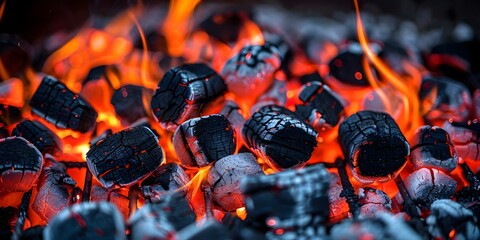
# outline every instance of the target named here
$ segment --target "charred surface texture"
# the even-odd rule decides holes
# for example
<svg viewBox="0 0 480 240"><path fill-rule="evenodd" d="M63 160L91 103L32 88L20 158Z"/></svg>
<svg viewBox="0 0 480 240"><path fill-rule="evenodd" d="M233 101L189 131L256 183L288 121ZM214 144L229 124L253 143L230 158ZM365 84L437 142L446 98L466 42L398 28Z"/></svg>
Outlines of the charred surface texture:
<svg viewBox="0 0 480 240"><path fill-rule="evenodd" d="M345 157L349 164L355 177L358 180L364 183L370 183L374 181L384 182L393 179L403 167L410 152L409 144L393 119L388 114L384 113L369 111L362 111L354 114L347 118L340 124L338 136L339 136L339 141Z"/></svg>
<svg viewBox="0 0 480 240"><path fill-rule="evenodd" d="M211 190L213 203L218 207L224 211L234 211L238 208L244 207L244 202L240 187L240 183L241 179L248 176L263 175L263 171L258 164L254 155L250 153L239 153L241 154L232 155L225 157L216 162L209 171L207 177L207 183Z"/></svg>
<svg viewBox="0 0 480 240"><path fill-rule="evenodd" d="M449 172L456 168L458 161L458 156L455 147L452 142L448 133L443 129L438 127L422 126L415 133L412 144L410 159L415 168L428 167L432 167L442 169L445 171Z"/></svg>
<svg viewBox="0 0 480 240"><path fill-rule="evenodd" d="M297 115L283 107L277 106L267 106L262 108L251 116L246 122L242 130L243 138L248 147L252 149L259 156L265 159L268 164L273 168L280 170L295 167L303 167L310 158L313 151L317 144L316 138L317 134L314 129L301 120Z"/></svg>
<svg viewBox="0 0 480 240"><path fill-rule="evenodd" d="M446 130L450 134L451 138L459 157L466 159L477 161L480 159L480 123L477 119L473 121L463 122L445 122L442 128Z"/></svg>
<svg viewBox="0 0 480 240"><path fill-rule="evenodd" d="M84 133L93 129L96 124L97 113L87 101L77 94L73 92L56 79L50 76L43 77L43 79L39 87L30 100L30 104L32 108L32 112L58 127L64 129L68 128L74 130Z"/></svg>
<svg viewBox="0 0 480 240"><path fill-rule="evenodd" d="M349 85L366 87L370 85L366 77L365 71L363 66L363 62L365 57L362 51L360 46L351 46L358 43L353 43L347 50L340 53L334 58L329 62L330 75L339 81L345 84Z"/></svg>
<svg viewBox="0 0 480 240"><path fill-rule="evenodd" d="M223 115L217 114L191 119L183 123L175 132L173 136L173 145L178 157L184 165L192 167L201 167L206 166L222 158L232 154L235 150L236 144L235 134L233 129L228 120Z"/></svg>
<svg viewBox="0 0 480 240"><path fill-rule="evenodd" d="M227 89L222 79L214 70L203 64L198 63L196 64L188 64L169 70L164 76L160 82L157 89L152 97L151 104L152 111L162 127L170 131L174 130L185 121L191 118L199 117L201 112L205 105L222 95Z"/></svg>
<svg viewBox="0 0 480 240"><path fill-rule="evenodd" d="M37 194L32 204L32 208L43 220L47 222L65 208L73 203L73 193L76 183L66 172L66 167L52 158L47 156L45 165L40 176L37 188Z"/></svg>
<svg viewBox="0 0 480 240"><path fill-rule="evenodd" d="M151 98L153 91L144 87L135 85L125 85L115 91L112 97L111 102L115 109L116 114L120 117L123 125L131 125L136 121L140 119L148 116L145 107L146 100Z"/></svg>
<svg viewBox="0 0 480 240"><path fill-rule="evenodd" d="M436 169L420 168L409 175L405 179L405 185L408 191L409 195L416 204L416 205L421 207L427 210L435 200L442 199L446 199L451 197L455 191L457 186L457 182L451 177L445 173Z"/></svg>
<svg viewBox="0 0 480 240"><path fill-rule="evenodd" d="M267 43L264 45L248 45L241 49L240 52L226 62L222 70L222 76L224 76L229 91L242 98L253 100L257 99L261 95L272 85L274 78L274 73L281 67L281 61L280 52L277 47Z"/></svg>
<svg viewBox="0 0 480 240"><path fill-rule="evenodd" d="M125 233L125 229L122 217L114 205L106 202L96 203L85 202L83 203L77 204L65 209L52 219L44 230L44 240L63 240L80 239L84 240L91 239L99 239L103 240L112 239L117 239L121 240L126 239Z"/></svg>
<svg viewBox="0 0 480 240"><path fill-rule="evenodd" d="M101 140L90 148L86 155L86 159L88 167L93 174L103 186L109 189L119 187L129 186L136 183L149 176L152 172L156 170L164 160L164 154L162 148L158 145L156 136L147 127L136 127L121 131L106 138Z"/></svg>
<svg viewBox="0 0 480 240"><path fill-rule="evenodd" d="M188 202L181 193L176 192L174 193L170 193L164 196L159 202L145 205L131 217L128 224L131 226L131 235L132 239L169 239L169 237L173 236L179 231L187 226L195 223L195 215Z"/></svg>
<svg viewBox="0 0 480 240"><path fill-rule="evenodd" d="M91 190L91 201L95 202L99 202L106 201L111 203L115 205L118 209L124 218L124 219L128 219L129 215L129 198L119 193L114 192L107 189L103 187L98 185L94 185Z"/></svg>
<svg viewBox="0 0 480 240"><path fill-rule="evenodd" d="M367 187L365 188L361 188L358 190L359 200L360 205L361 205L359 210L361 215L368 217L373 217L377 215L385 212L390 213L392 206L391 207L392 202L386 193L380 190Z"/></svg>
<svg viewBox="0 0 480 240"><path fill-rule="evenodd" d="M242 180L241 187L243 193L245 197L245 205L248 213L247 220L257 223L271 230L280 229L293 233L299 237L312 238L311 234L315 234L318 230L323 228L322 224L328 217L329 213L328 192L330 178L329 174L323 165L315 165L298 170L288 170L271 175L247 177Z"/></svg>
<svg viewBox="0 0 480 240"><path fill-rule="evenodd" d="M50 154L54 156L58 156L62 154L63 148L63 144L59 137L53 132L41 123L37 121L25 120L17 125L13 130L11 135L22 137L34 144L37 149L43 154Z"/></svg>
<svg viewBox="0 0 480 240"><path fill-rule="evenodd" d="M158 169L149 177L142 182L140 186L141 191L143 196L150 201L154 202L160 200L162 196L168 193L173 192L185 186L190 180L189 176L186 173L181 166L175 163L170 163L163 165Z"/></svg>
<svg viewBox="0 0 480 240"><path fill-rule="evenodd" d="M322 127L329 128L338 124L343 114L344 108L339 97L334 94L327 86L319 82L310 82L303 86L302 90L299 97L302 102L302 105L296 105L296 111L294 111L318 131L322 129Z"/></svg>
<svg viewBox="0 0 480 240"><path fill-rule="evenodd" d="M32 187L36 182L40 175L43 164L44 163L42 155L34 145L30 143L22 137L9 137L4 139L0 139L0 171L1 175L0 182L0 195L1 195L13 192L25 192L32 188Z"/></svg>

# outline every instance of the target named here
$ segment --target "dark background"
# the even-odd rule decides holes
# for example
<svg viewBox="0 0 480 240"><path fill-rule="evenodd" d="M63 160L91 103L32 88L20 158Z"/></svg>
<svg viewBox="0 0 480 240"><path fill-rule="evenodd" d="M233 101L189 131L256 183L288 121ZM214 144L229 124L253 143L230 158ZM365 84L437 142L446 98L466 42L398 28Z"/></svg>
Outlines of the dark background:
<svg viewBox="0 0 480 240"><path fill-rule="evenodd" d="M73 30L81 26L91 15L111 16L130 5L135 4L135 0L36 0L7 0L5 10L0 25L0 33L6 33L18 35L32 44L60 29ZM479 17L480 1L472 0L406 0L396 1L374 0L360 0L360 9L378 13L391 14L417 23L425 14L426 9L434 23L440 26L447 24L453 24L460 21L470 24L475 31L477 38L480 31L480 22ZM270 0L246 1L231 0L227 2L243 5L263 3L277 5L293 11L307 15L319 15L328 16L336 11L350 12L354 10L353 0L317 0L313 1L301 0L286 0L274 1ZM146 6L159 3L167 5L168 1L152 0L146 0L142 3ZM201 3L224 3L227 1L220 1L205 0Z"/></svg>

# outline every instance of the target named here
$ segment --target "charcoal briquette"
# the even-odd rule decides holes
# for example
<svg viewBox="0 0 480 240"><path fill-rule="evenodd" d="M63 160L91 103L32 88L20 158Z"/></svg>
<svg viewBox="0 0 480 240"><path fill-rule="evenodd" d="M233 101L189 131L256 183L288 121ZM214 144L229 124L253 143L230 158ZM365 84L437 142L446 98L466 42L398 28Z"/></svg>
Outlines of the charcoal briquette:
<svg viewBox="0 0 480 240"><path fill-rule="evenodd" d="M42 154L50 154L54 156L58 156L62 154L63 148L63 144L59 137L52 131L40 122L33 120L25 120L17 125L12 131L12 135L18 136L24 138L34 145Z"/></svg>
<svg viewBox="0 0 480 240"><path fill-rule="evenodd" d="M410 159L415 168L430 167L441 169L447 172L450 172L457 167L458 157L456 149L452 142L449 134L443 129L439 127L423 126L417 129L413 137Z"/></svg>
<svg viewBox="0 0 480 240"><path fill-rule="evenodd" d="M153 91L144 87L135 85L126 85L121 87L114 92L112 96L111 103L114 107L117 115L121 120L123 125L127 126L132 124L140 119L148 116L145 107L147 107L146 102L153 95Z"/></svg>
<svg viewBox="0 0 480 240"><path fill-rule="evenodd" d="M163 165L141 183L140 188L142 194L144 198L152 202L159 201L165 194L173 192L178 190L185 186L190 180L189 176L186 173L180 165L176 163L169 163L164 165Z"/></svg>
<svg viewBox="0 0 480 240"><path fill-rule="evenodd" d="M210 102L223 95L227 88L222 78L213 70L204 64L197 63L195 64L188 64L173 68L166 73L160 82L151 100L151 108L156 118L162 127L170 131L174 131L177 127L185 121L192 118L199 117L204 107Z"/></svg>
<svg viewBox="0 0 480 240"><path fill-rule="evenodd" d="M65 208L73 204L74 195L74 189L76 185L76 181L66 173L66 168L63 164L58 162L53 157L46 155L45 165L40 176L37 187L37 193L31 207L43 220L47 222Z"/></svg>
<svg viewBox="0 0 480 240"><path fill-rule="evenodd" d="M1 195L13 192L25 192L32 188L40 176L42 167L44 163L42 155L37 148L22 137L7 137L9 138L0 139L0 171L1 175L0 182L0 195Z"/></svg>
<svg viewBox="0 0 480 240"><path fill-rule="evenodd" d="M476 161L480 159L480 123L477 119L472 121L464 122L459 122L449 121L445 122L442 128L448 132L454 145L459 157L470 160Z"/></svg>
<svg viewBox="0 0 480 240"><path fill-rule="evenodd" d="M105 188L110 189L120 187L126 187L134 184L146 178L157 169L164 160L164 154L162 149L158 144L158 140L151 130L145 127L136 127L124 130L107 137L92 145L86 156L87 164L89 169L93 174Z"/></svg>
<svg viewBox="0 0 480 240"><path fill-rule="evenodd" d="M201 167L209 165L218 160L231 154L235 151L236 145L235 132L228 120L222 115L216 114L191 119L183 123L174 133L172 141L176 153L183 165L193 167Z"/></svg>
<svg viewBox="0 0 480 240"><path fill-rule="evenodd" d="M234 129L236 134L236 137L240 137L241 130L245 122L245 118L244 118L242 109L238 106L238 104L228 99L220 112L220 114L224 115L230 123ZM237 145L239 141L237 139Z"/></svg>
<svg viewBox="0 0 480 240"><path fill-rule="evenodd" d="M222 210L232 212L239 208L244 207L244 202L240 187L240 183L241 179L248 176L263 175L263 171L258 164L254 155L250 153L241 153L233 155L227 156L215 162L213 166L209 170L206 181L211 190L213 203Z"/></svg>
<svg viewBox="0 0 480 240"><path fill-rule="evenodd" d="M98 114L86 100L66 87L63 83L51 76L45 76L40 85L30 100L30 104L33 113L43 118L57 127L63 129L72 129L84 133L90 131L95 127Z"/></svg>
<svg viewBox="0 0 480 240"><path fill-rule="evenodd" d="M73 205L63 210L51 220L44 230L43 237L46 240L60 240L83 239L97 239L101 240L114 239L122 240L126 239L124 223L121 215L117 209L113 204L105 202L96 203L90 202L84 202L82 203Z"/></svg>
<svg viewBox="0 0 480 240"><path fill-rule="evenodd" d="M359 188L358 192L360 207L359 211L362 216L371 217L383 212L390 212L392 208L392 202L390 198L386 193L380 190L368 187L363 188Z"/></svg>
<svg viewBox="0 0 480 240"><path fill-rule="evenodd" d="M285 108L273 105L263 107L252 115L246 122L242 130L243 139L247 146L266 161L270 167L278 170L296 167L303 167L309 159L314 149L317 145L317 134L314 129L299 118L299 116Z"/></svg>
<svg viewBox="0 0 480 240"><path fill-rule="evenodd" d="M369 111L360 111L346 118L340 125L338 134L340 144L346 159L352 169L353 175L356 179L364 183L381 182L385 182L394 178L405 165L407 157L410 152L410 147L406 139L399 128L397 124L391 116L385 113Z"/></svg>
<svg viewBox="0 0 480 240"><path fill-rule="evenodd" d="M115 205L118 209L124 218L127 219L129 214L129 199L125 196L119 193L111 191L103 187L98 185L94 185L91 189L91 199L89 199L93 202L98 202L107 201Z"/></svg>
<svg viewBox="0 0 480 240"><path fill-rule="evenodd" d="M341 52L335 57L330 61L328 65L330 70L329 74L338 81L347 85L355 86L366 87L370 86L368 79L367 81L365 70L363 66L363 62L366 57L363 52L360 45L357 43L351 43L347 49Z"/></svg>

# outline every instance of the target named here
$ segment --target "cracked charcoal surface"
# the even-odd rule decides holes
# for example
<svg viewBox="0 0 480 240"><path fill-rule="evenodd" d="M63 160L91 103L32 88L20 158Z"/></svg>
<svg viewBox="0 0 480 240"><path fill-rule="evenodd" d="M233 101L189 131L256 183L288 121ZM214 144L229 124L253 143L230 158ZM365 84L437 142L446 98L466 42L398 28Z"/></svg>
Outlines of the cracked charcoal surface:
<svg viewBox="0 0 480 240"><path fill-rule="evenodd" d="M124 219L128 219L129 213L129 201L128 197L113 191L109 192L106 188L103 187L98 185L94 185L91 189L91 201L94 202L99 202L106 201L111 203L115 205L118 209L124 218Z"/></svg>
<svg viewBox="0 0 480 240"><path fill-rule="evenodd" d="M136 183L149 176L152 172L156 170L164 160L164 154L162 149L157 143L157 139L151 130L145 127L130 128L114 134L100 141L91 147L86 156L87 165L90 170L103 186L109 189L112 188L129 186Z"/></svg>
<svg viewBox="0 0 480 240"><path fill-rule="evenodd" d="M38 192L31 207L43 220L47 222L57 214L64 208L67 207L73 203L73 193L76 183L66 172L65 166L50 157L47 157L45 164L39 179L37 189Z"/></svg>
<svg viewBox="0 0 480 240"><path fill-rule="evenodd" d="M130 218L128 223L131 228L131 235L132 239L167 239L182 229L190 225L195 224L196 217L191 207L188 202L184 197L184 195L178 192L175 192L165 195L159 202L147 204L140 209Z"/></svg>
<svg viewBox="0 0 480 240"><path fill-rule="evenodd" d="M388 114L384 113L369 111L360 111L348 117L340 124L338 136L341 147L345 157L353 171L355 178L361 182L368 183L375 181L387 181L394 178L397 173L402 169L406 162L406 158L410 152L410 148L408 143L395 121Z"/></svg>
<svg viewBox="0 0 480 240"><path fill-rule="evenodd" d="M98 115L89 103L80 96L69 89L63 84L56 79L50 76L45 76L40 85L30 101L33 113L45 119L59 128L66 129L66 128L78 131L84 133L93 129L96 124L96 119Z"/></svg>
<svg viewBox="0 0 480 240"><path fill-rule="evenodd" d="M124 125L129 125L133 123L139 119L148 116L145 108L144 99L148 99L153 93L152 89L148 89L141 86L133 85L126 85L121 87L114 92L112 96L111 103L114 106L116 114L118 115Z"/></svg>
<svg viewBox="0 0 480 240"><path fill-rule="evenodd" d="M183 123L175 132L172 140L175 151L182 164L191 167L201 167L206 166L222 158L234 153L236 145L235 133L228 120L222 115L218 114L214 114L203 117L191 119Z"/></svg>
<svg viewBox="0 0 480 240"><path fill-rule="evenodd" d="M410 196L414 201L417 205L422 207L427 208L436 200L441 199L446 199L451 197L455 191L457 186L457 182L451 177L443 172L436 169L420 168L412 173L406 177L404 182Z"/></svg>
<svg viewBox="0 0 480 240"><path fill-rule="evenodd" d="M58 156L62 154L63 148L63 144L59 137L53 132L44 125L37 121L25 120L17 125L13 130L12 135L18 136L24 138L33 144L41 153L46 154L50 154L54 156Z"/></svg>
<svg viewBox="0 0 480 240"><path fill-rule="evenodd" d="M380 190L367 187L364 188L359 188L358 193L359 197L360 209L360 214L364 216L372 217L380 213L385 212L389 213L392 208L391 204L393 203L386 193Z"/></svg>
<svg viewBox="0 0 480 240"><path fill-rule="evenodd" d="M151 100L151 108L156 118L164 129L172 131L185 121L191 118L199 117L204 106L223 94L227 89L221 77L213 70L204 64L197 63L195 64L188 64L173 68L166 73L160 82Z"/></svg>
<svg viewBox="0 0 480 240"><path fill-rule="evenodd" d="M339 98L325 85L319 82L311 82L304 85L299 97L302 102L302 105L296 105L296 113L299 115L310 124L318 131L323 126L332 127L338 124L343 114L344 108Z"/></svg>
<svg viewBox="0 0 480 240"><path fill-rule="evenodd" d="M272 84L274 79L274 73L280 68L281 62L280 53L278 48L268 43L261 45L248 45L243 48L234 56L225 63L221 73L224 77L229 91L242 98L247 98L254 100L264 93Z"/></svg>
<svg viewBox="0 0 480 240"><path fill-rule="evenodd" d="M330 178L329 174L323 165L319 164L296 170L292 169L270 175L260 175L244 178L241 183L241 188L245 198L245 205L248 213L247 220L255 222L269 229L283 229L286 231L293 231L297 234L302 235L316 234L314 228L324 228L321 224L328 219L329 214L328 191ZM267 226L267 220L272 219L276 221L274 225Z"/></svg>
<svg viewBox="0 0 480 240"><path fill-rule="evenodd" d="M457 166L458 160L458 156L455 147L452 142L449 134L443 129L438 127L422 126L415 133L412 144L410 159L415 168L428 167L434 167L442 169L448 172L452 171Z"/></svg>
<svg viewBox="0 0 480 240"><path fill-rule="evenodd" d="M164 165L163 165L141 183L140 188L144 197L151 201L160 200L162 196L166 194L177 190L183 187L190 181L189 177L180 165L176 163L169 163Z"/></svg>
<svg viewBox="0 0 480 240"><path fill-rule="evenodd" d="M248 147L255 151L257 155L261 156L272 168L279 169L284 169L303 166L310 158L313 151L317 144L316 138L317 134L314 129L303 121L294 113L281 106L265 106L251 116L246 122L242 130L243 138Z"/></svg>
<svg viewBox="0 0 480 240"><path fill-rule="evenodd" d="M105 202L98 203L88 202L79 203L63 210L51 220L44 230L44 234L43 236L45 240L66 240L77 239L81 240L96 239L104 240L111 239L116 239L121 240L126 239L124 223L121 215L117 209L113 204Z"/></svg>
<svg viewBox="0 0 480 240"><path fill-rule="evenodd" d="M465 159L478 160L480 159L480 122L475 120L473 121L469 121L465 123L459 122L445 122L442 128L446 130L450 134L451 138L459 157L461 157Z"/></svg>
<svg viewBox="0 0 480 240"><path fill-rule="evenodd" d="M248 176L263 175L263 171L258 164L254 155L250 153L239 153L241 154L232 155L225 157L217 161L209 170L207 177L207 182L212 192L213 203L224 211L235 211L237 208L244 207L244 202L242 194L240 190L240 183L241 179Z"/></svg>
<svg viewBox="0 0 480 240"><path fill-rule="evenodd" d="M42 155L34 145L30 143L22 137L9 137L4 139L0 139L0 195L12 192L25 192L32 188L32 187L39 177L44 162Z"/></svg>

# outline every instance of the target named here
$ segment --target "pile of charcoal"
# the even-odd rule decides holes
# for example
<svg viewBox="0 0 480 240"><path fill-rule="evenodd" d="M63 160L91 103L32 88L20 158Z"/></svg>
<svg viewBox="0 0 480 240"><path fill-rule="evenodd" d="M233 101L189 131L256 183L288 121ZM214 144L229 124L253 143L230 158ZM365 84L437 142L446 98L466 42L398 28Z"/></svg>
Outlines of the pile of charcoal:
<svg viewBox="0 0 480 240"><path fill-rule="evenodd" d="M180 58L163 59L159 68L178 62L164 72L155 90L141 85L125 84L113 90L108 98L123 129L100 130L100 113L91 98L73 90L61 77L46 73L31 93L24 91L25 105L13 102L16 81L27 82L26 74L4 80L3 73L0 85L0 173L0 238L25 239L404 239L480 239L480 174L477 169L480 158L480 121L479 56L463 51L480 46L478 42L449 43L433 47L426 57L415 98L420 104L420 123L409 136L402 128L402 112L398 114L381 100L385 92L374 88L368 76L374 75L382 85L394 90L378 66L369 64L365 49L357 39L333 44L338 51L326 61L314 58L315 53L307 52L314 40L296 42L266 27L262 27L265 43L247 44L238 49L216 70L212 59L199 59L192 63ZM239 10L214 14L198 25L198 29L221 42L237 42L242 27L250 16ZM408 78L412 72L402 61L415 62L406 48L398 44L371 42L381 60L400 76ZM89 147L83 159L65 159L65 131L88 138ZM104 80L113 89L112 66L97 66L88 73L82 86ZM22 49L3 42L1 61L24 57ZM10 63L1 66L13 74L25 67ZM71 169L84 170L81 180L71 174ZM394 102L402 90L385 97ZM309 72L297 71L302 60ZM409 104L403 97L399 109ZM357 103L361 106L355 112L351 111ZM151 51L164 51L154 46Z"/></svg>

